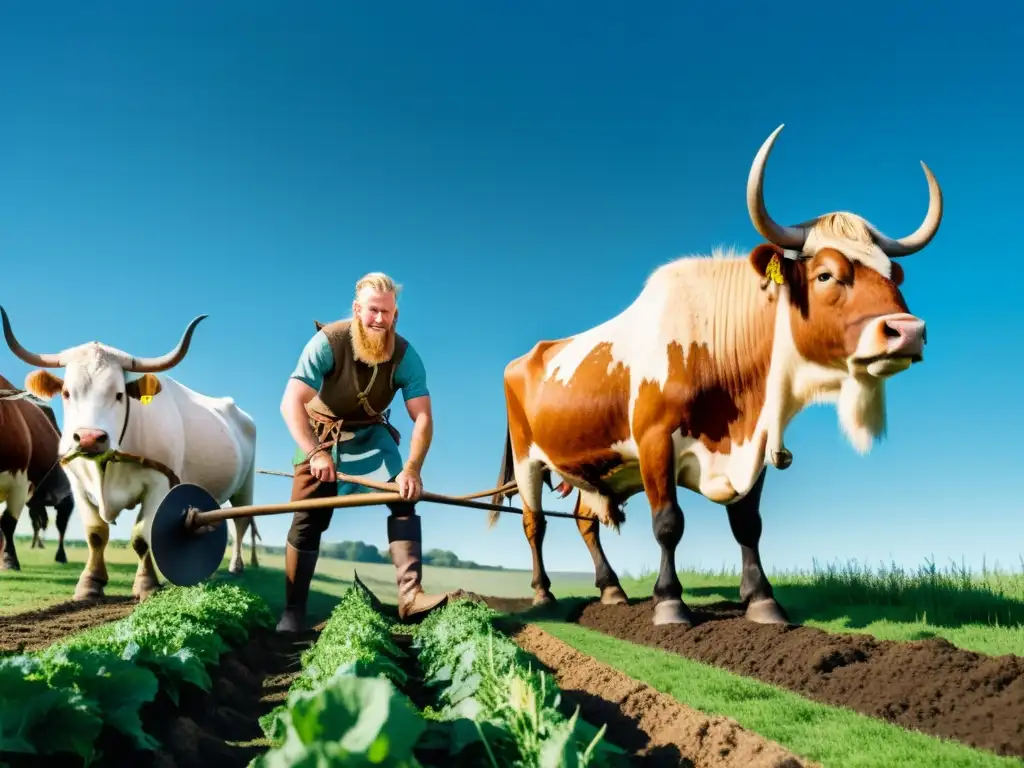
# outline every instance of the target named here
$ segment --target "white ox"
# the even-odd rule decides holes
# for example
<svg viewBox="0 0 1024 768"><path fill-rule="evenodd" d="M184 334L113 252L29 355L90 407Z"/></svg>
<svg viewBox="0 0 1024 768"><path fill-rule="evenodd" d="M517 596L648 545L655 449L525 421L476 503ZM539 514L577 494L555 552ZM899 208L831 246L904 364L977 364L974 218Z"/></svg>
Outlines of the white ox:
<svg viewBox="0 0 1024 768"><path fill-rule="evenodd" d="M221 505L228 501L234 506L250 505L253 498L256 430L253 419L229 397L214 398L195 392L169 377L153 375L176 366L187 353L193 331L205 314L192 320L174 350L157 358L138 358L94 341L48 355L29 352L15 338L6 312L0 307L7 345L22 361L40 368L65 368L63 380L45 370L32 371L26 378L26 389L46 400L60 393L63 401L64 425L59 448L84 525L89 553L87 563L77 583L74 600L102 597L108 577L104 556L110 526L124 510L141 505L130 539L139 559L132 595L142 601L160 587L148 545L148 531L155 511L171 486L171 472L179 482L203 486ZM254 519L243 517L232 520L235 531L230 571L239 574L243 569L241 547L248 525L252 525L252 566L257 566L255 543L257 533ZM128 373L143 374L129 380ZM142 462L122 459L138 457Z"/></svg>

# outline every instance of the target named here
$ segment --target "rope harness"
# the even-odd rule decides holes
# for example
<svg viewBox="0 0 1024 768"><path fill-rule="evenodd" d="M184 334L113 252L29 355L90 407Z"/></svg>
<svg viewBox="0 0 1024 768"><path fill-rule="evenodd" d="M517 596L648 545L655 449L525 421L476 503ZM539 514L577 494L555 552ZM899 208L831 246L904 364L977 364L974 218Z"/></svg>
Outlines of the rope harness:
<svg viewBox="0 0 1024 768"><path fill-rule="evenodd" d="M64 465L77 458L83 458L95 462L101 475L105 472L106 467L111 463L134 463L142 467L156 470L164 474L172 488L180 484L180 480L174 471L166 465L158 461L142 456L121 451L116 451L108 450L100 454L93 454L81 451L74 451L59 459L60 463ZM118 443L122 442L126 433L130 416L132 399L129 395L126 399L126 410L125 417Z"/></svg>
<svg viewBox="0 0 1024 768"><path fill-rule="evenodd" d="M64 466L76 458L83 458L95 462L101 474L109 463L131 462L146 468L157 470L167 477L171 487L180 484L180 480L174 471L161 462L141 456L121 451L108 450L100 454L92 454L78 450L57 458L36 486L41 486L50 473L59 465ZM43 410L53 411L46 402L26 390L14 389L0 390L0 401L8 401L27 400ZM128 425L131 408L131 396L126 401L126 412L118 443L124 439Z"/></svg>

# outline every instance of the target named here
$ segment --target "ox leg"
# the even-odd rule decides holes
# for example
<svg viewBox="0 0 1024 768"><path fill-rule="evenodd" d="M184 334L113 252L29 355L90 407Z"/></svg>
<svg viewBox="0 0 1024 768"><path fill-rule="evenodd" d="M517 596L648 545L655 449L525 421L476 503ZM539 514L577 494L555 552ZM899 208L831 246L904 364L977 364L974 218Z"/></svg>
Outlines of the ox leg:
<svg viewBox="0 0 1024 768"><path fill-rule="evenodd" d="M760 512L760 502L767 471L763 470L750 492L740 500L727 506L730 526L735 539L740 546L742 559L742 578L740 588L740 599L746 606L746 618L757 623L788 623L789 619L785 611L775 600L772 587L764 572L760 558L759 543L762 530L762 518Z"/></svg>
<svg viewBox="0 0 1024 768"><path fill-rule="evenodd" d="M255 517L250 519L251 549L250 565L254 568L259 567L259 563L257 555L257 539L259 536Z"/></svg>
<svg viewBox="0 0 1024 768"><path fill-rule="evenodd" d="M243 551L242 546L247 531L251 522L251 518L242 517L232 519L232 524L234 533L232 544L232 553L229 568L229 572L236 575L241 574L244 570L244 561L242 555Z"/></svg>
<svg viewBox="0 0 1024 768"><path fill-rule="evenodd" d="M10 512L10 501L8 501L8 507L0 517L0 529L6 542L1 556L0 554L0 570L8 570L21 571L20 562L17 555L15 541L15 531L17 524L17 520Z"/></svg>
<svg viewBox="0 0 1024 768"><path fill-rule="evenodd" d="M525 460L516 463L514 471L523 509L523 528L531 549L533 564L533 576L531 584L535 592L533 604L537 606L554 603L556 599L550 590L550 581L543 562L543 542L547 527L546 518L534 511L542 508L541 504L543 475L543 465L537 461Z"/></svg>
<svg viewBox="0 0 1024 768"><path fill-rule="evenodd" d="M240 517L232 520L234 534L232 554L228 572L238 575L244 571L244 563L242 555L242 547L246 533L251 525L253 529L253 536L252 565L256 566L255 557L255 519L250 517ZM250 506L253 502L255 470L255 460L253 460L240 487L230 498L232 507Z"/></svg>
<svg viewBox="0 0 1024 768"><path fill-rule="evenodd" d="M65 537L69 521L74 508L74 497L69 494L56 505L56 526L58 533L58 545L55 557L55 562L63 564L67 564L67 557L65 549Z"/></svg>
<svg viewBox="0 0 1024 768"><path fill-rule="evenodd" d="M141 602L157 591L160 587L148 542L147 534L150 526L146 523L152 519L163 495L158 493L150 493L144 499L132 529L131 544L139 559L132 592L133 596Z"/></svg>
<svg viewBox="0 0 1024 768"><path fill-rule="evenodd" d="M547 526L546 518L535 513L531 507L524 500L523 505L523 527L531 548L533 564L533 574L531 585L535 592L533 604L537 606L550 604L555 602L556 598L550 590L551 583L543 562L543 542Z"/></svg>
<svg viewBox="0 0 1024 768"><path fill-rule="evenodd" d="M675 561L676 549L682 538L685 523L683 513L677 499L674 445L670 433L651 433L643 440L640 447L640 470L652 513L653 532L661 550L661 560L659 574L653 590L654 613L653 624L658 625L673 624L692 625L693 619L689 607L682 601L682 586L678 576Z"/></svg>
<svg viewBox="0 0 1024 768"><path fill-rule="evenodd" d="M0 518L0 530L6 540L6 544L0 557L0 570L10 570L21 571L20 562L17 555L15 540L15 530L22 512L25 506L28 495L27 486L18 483L8 493L5 510Z"/></svg>
<svg viewBox="0 0 1024 768"><path fill-rule="evenodd" d="M601 592L601 603L610 605L627 603L627 597L619 582L617 575L608 562L600 541L600 523L594 508L594 501L584 500L582 492L577 497L575 511L577 527L591 555L595 569L595 585ZM599 495L597 503L611 504L611 500Z"/></svg>
<svg viewBox="0 0 1024 768"><path fill-rule="evenodd" d="M88 550L87 560L76 586L73 600L89 600L103 596L108 577L104 554L109 538L109 526L99 515L97 508L91 504L83 494L78 503L82 513L82 519Z"/></svg>
<svg viewBox="0 0 1024 768"><path fill-rule="evenodd" d="M33 536L31 544L31 548L44 548L43 540L45 530L49 523L47 510L45 505L36 500L33 500L28 503L29 516L32 524L33 532Z"/></svg>

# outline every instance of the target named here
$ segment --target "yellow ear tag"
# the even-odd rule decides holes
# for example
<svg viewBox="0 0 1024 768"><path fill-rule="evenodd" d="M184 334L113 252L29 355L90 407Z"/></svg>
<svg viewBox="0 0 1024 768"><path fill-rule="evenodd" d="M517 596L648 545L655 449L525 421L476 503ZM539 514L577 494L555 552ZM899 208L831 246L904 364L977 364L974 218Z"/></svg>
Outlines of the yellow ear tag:
<svg viewBox="0 0 1024 768"><path fill-rule="evenodd" d="M140 404L148 404L152 402L153 396L151 395L141 395L140 398Z"/></svg>
<svg viewBox="0 0 1024 768"><path fill-rule="evenodd" d="M780 285L784 282L779 256L778 254L775 254L769 262L766 269L766 276L773 280L776 283Z"/></svg>

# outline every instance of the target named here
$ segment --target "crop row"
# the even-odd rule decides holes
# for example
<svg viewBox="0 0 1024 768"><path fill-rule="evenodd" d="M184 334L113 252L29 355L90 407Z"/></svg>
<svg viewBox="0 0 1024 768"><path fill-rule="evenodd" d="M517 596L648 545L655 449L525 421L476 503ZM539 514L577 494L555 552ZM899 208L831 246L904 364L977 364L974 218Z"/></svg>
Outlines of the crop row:
<svg viewBox="0 0 1024 768"><path fill-rule="evenodd" d="M273 626L269 608L260 597L234 584L214 584L188 588L166 587L121 620L80 632L43 650L0 658L0 760L33 755L76 755L87 765L102 758L104 752L160 749L161 743L143 727L145 709L161 699L177 706L186 687L191 686L208 693L213 685L209 671L226 651L245 644L253 628Z"/></svg>
<svg viewBox="0 0 1024 768"><path fill-rule="evenodd" d="M395 643L392 631L405 632L405 628L394 627L373 607L373 599L357 584L347 590L330 616L318 640L300 659L302 671L290 688L287 702L260 720L273 748L253 762L253 768L287 768L298 765L324 764L330 761L396 766L448 765L453 766L536 766L546 768L627 765L626 753L603 740L604 732L578 718L578 710L568 719L559 710L561 692L543 672L535 672L524 653L506 636L492 628L493 610L476 602L457 600L431 614L413 631L408 653ZM421 700L422 709L413 704L413 696Z"/></svg>

